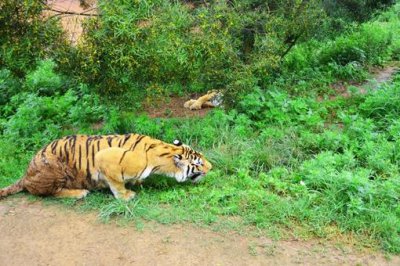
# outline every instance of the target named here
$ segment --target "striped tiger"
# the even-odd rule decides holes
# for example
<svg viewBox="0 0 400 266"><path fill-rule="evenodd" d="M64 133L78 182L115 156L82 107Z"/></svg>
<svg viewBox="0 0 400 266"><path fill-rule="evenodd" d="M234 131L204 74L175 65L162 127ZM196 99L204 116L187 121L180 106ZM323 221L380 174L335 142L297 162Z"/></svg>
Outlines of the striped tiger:
<svg viewBox="0 0 400 266"><path fill-rule="evenodd" d="M131 199L135 196L134 192L125 188L126 183L134 184L143 180L152 174L160 174L175 178L179 183L189 180L194 183L198 182L213 167L202 154L176 140L171 144L144 135L134 134L127 134L123 135L74 135L55 140L39 150L30 163L24 176L14 184L0 190L0 198L25 190L34 195L80 198L84 197L92 190L102 188L110 188L115 198L127 200Z"/></svg>
<svg viewBox="0 0 400 266"><path fill-rule="evenodd" d="M195 100L193 99L187 100L184 104L184 108L186 108L192 110L199 110L203 108L214 107L220 106L222 105L223 95L221 91L215 90L210 90L204 95Z"/></svg>

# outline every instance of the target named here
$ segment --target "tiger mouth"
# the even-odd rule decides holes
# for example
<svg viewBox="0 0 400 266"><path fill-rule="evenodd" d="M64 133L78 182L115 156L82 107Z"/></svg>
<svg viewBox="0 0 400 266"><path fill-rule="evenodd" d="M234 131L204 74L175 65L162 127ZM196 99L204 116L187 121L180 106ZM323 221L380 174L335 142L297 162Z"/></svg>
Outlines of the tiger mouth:
<svg viewBox="0 0 400 266"><path fill-rule="evenodd" d="M190 179L192 182L196 182L197 178L203 176L203 173L199 172L201 173L197 173L191 176Z"/></svg>

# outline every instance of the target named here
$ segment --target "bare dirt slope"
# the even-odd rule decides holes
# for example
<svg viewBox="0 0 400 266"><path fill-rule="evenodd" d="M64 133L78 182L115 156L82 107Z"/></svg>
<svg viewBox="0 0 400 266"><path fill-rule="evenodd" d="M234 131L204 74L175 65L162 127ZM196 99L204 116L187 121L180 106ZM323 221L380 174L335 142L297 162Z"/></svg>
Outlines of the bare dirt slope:
<svg viewBox="0 0 400 266"><path fill-rule="evenodd" d="M382 254L367 252L360 253L349 247L336 248L329 244L324 244L313 241L279 241L275 242L265 238L255 238L239 235L235 233L224 234L188 225L178 225L168 226L156 224L149 224L141 231L129 226L119 226L113 223L105 224L98 221L94 213L78 213L61 205L55 206L46 206L39 202L30 202L23 197L14 197L0 201L0 265L78 265L299 265L400 265L400 257L393 257L387 261Z"/></svg>

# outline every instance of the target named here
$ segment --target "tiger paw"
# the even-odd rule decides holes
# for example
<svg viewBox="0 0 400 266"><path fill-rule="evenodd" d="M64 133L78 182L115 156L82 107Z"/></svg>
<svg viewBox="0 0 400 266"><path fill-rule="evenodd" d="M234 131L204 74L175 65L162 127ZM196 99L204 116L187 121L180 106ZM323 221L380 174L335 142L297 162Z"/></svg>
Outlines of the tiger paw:
<svg viewBox="0 0 400 266"><path fill-rule="evenodd" d="M136 194L135 192L129 190L127 191L126 192L122 194L120 198L123 200L128 201L134 198Z"/></svg>
<svg viewBox="0 0 400 266"><path fill-rule="evenodd" d="M82 190L79 196L77 197L80 199L85 197L91 192L89 190L83 189Z"/></svg>

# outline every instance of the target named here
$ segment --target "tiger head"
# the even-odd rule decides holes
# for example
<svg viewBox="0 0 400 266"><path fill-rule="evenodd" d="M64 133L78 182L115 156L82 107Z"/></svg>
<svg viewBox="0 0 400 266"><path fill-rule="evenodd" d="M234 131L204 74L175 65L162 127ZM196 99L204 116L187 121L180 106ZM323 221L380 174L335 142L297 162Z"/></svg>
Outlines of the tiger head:
<svg viewBox="0 0 400 266"><path fill-rule="evenodd" d="M175 179L179 182L183 182L189 180L193 183L199 182L207 173L212 167L212 164L205 159L204 155L194 150L188 146L183 144L179 141L175 140L173 145L181 146L182 150L180 151L183 153L175 154L173 158L175 166L178 170L174 175Z"/></svg>

